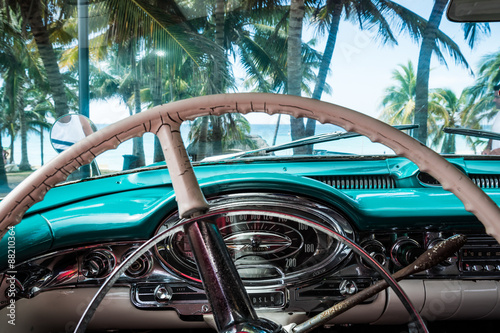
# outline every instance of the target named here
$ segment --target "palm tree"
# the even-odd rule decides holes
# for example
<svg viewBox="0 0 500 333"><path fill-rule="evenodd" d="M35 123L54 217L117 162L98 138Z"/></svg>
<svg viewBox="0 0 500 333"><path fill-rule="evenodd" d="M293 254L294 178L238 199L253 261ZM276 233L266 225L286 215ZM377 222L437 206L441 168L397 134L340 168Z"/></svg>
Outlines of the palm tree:
<svg viewBox="0 0 500 333"><path fill-rule="evenodd" d="M316 99L320 99L324 90L327 75L330 67L342 16L346 19L359 24L360 30L369 29L378 29L377 37L380 38L382 43L388 43L397 44L396 39L391 29L391 26L399 27L401 31L407 32L410 36L414 38L419 35L424 26L425 21L413 12L398 4L392 1L387 0L369 0L365 1L351 0L327 0L324 5L317 10L314 16L320 32L327 30L328 36L316 81L312 98ZM314 135L316 122L314 119L308 119L306 127L306 136Z"/></svg>
<svg viewBox="0 0 500 333"><path fill-rule="evenodd" d="M410 60L406 65L399 65L399 68L393 71L392 76L394 84L386 89L381 104L382 110L380 118L390 124L411 124L415 110L416 86L416 76L413 64ZM445 98L438 98L432 95L433 99L430 105L430 116L427 120L430 128L442 130L437 124L442 122L448 114L445 107L440 104Z"/></svg>
<svg viewBox="0 0 500 333"><path fill-rule="evenodd" d="M305 7L304 0L291 0L289 19L288 34L287 61L287 94L299 96L301 95L302 72L301 51L302 43L302 29L305 12ZM303 119L298 119L291 116L290 118L291 136L292 140L296 140L305 137L305 127ZM306 154L309 147L303 146L301 147L294 148L294 154Z"/></svg>
<svg viewBox="0 0 500 333"><path fill-rule="evenodd" d="M408 61L407 65L399 65L399 69L394 70L392 73L392 79L395 84L386 89L381 105L383 108L381 115L381 119L391 124L411 124L415 106L416 77L414 67L411 61Z"/></svg>
<svg viewBox="0 0 500 333"><path fill-rule="evenodd" d="M28 119L27 123L29 131L34 131L38 133L40 137L40 154L41 165L44 165L44 132L50 130L51 126L47 121L47 117L56 118L55 109L51 101L48 97L48 92L31 87L28 91L28 106L30 110L26 113Z"/></svg>
<svg viewBox="0 0 500 333"><path fill-rule="evenodd" d="M55 1L47 1L35 0L31 1L17 0L1 2L16 12L20 12L24 23L28 26L33 39L36 44L39 56L43 62L47 78L50 85L51 93L54 103L57 115L61 116L68 113L68 102L63 77L59 69L57 55L51 40L51 30L53 30L53 25L62 25L62 23L57 21L62 18L64 20L69 12L77 7L68 4L61 7L59 2ZM48 10L51 8L57 8L57 10Z"/></svg>
<svg viewBox="0 0 500 333"><path fill-rule="evenodd" d="M205 56L214 50L213 46L191 26L187 23L187 19L174 1L149 1L143 0L125 1L113 0L105 2L100 12L108 15L109 19L105 22L107 30L107 36L119 44L126 45L138 50L134 55L134 59L130 58L130 63L135 77L133 95L135 102L134 112L140 112L142 102L140 93L143 83L139 79L138 73L141 69L141 63L136 54L155 48L169 53L184 54L194 63L198 66L203 62ZM139 158L143 159L140 146L140 138L134 140L135 152L141 154ZM160 94L155 94L155 103L161 103ZM161 73L160 68L155 72L159 75ZM156 84L157 89L162 77Z"/></svg>
<svg viewBox="0 0 500 333"><path fill-rule="evenodd" d="M464 124L471 126L480 122L485 119L490 120L498 113L494 106L494 102L492 93L493 86L497 85L500 80L500 51L494 53L488 54L483 57L480 64L474 85L467 88L468 104L470 105L471 109L466 119L464 119Z"/></svg>
<svg viewBox="0 0 500 333"><path fill-rule="evenodd" d="M229 152L234 149L239 150L248 150L258 148L256 141L249 136L250 132L250 125L247 119L242 114L234 114L233 117L211 116L204 117L205 119L218 117L220 120L212 119L208 120L209 127L207 131L207 141L205 142L200 140L201 131L204 131L204 118L200 117L193 121L188 135L188 139L190 143L188 147L188 152L194 160L200 160L202 157L198 156L201 147L202 153L212 155L212 150L216 148L212 145L207 145L207 142L212 142L218 138L219 133L214 131L214 126L221 126L223 135L220 141L222 148L221 153Z"/></svg>
<svg viewBox="0 0 500 333"><path fill-rule="evenodd" d="M23 40L18 30L10 24L7 14L7 10L4 8L0 8L0 75L4 76L9 69L11 63L15 62L15 53L13 40ZM1 135L5 130L14 124L7 119L7 114L12 111L5 99L6 81L2 81L0 87L0 154L1 152L0 161L0 191L10 191L8 184L5 166L6 162Z"/></svg>
<svg viewBox="0 0 500 333"><path fill-rule="evenodd" d="M239 58L249 74L259 76L258 71L264 67L276 69L277 62L270 55L268 48L272 45L270 41L252 37L260 35L261 25L270 22L275 22L277 17L281 17L285 11L273 10L280 8L277 1L270 0L266 1L247 1L228 11L225 0L217 0L213 8L209 7L208 11L214 13L212 16L207 17L208 21L203 27L203 33L213 37L215 45L214 52L210 57L218 57L219 61L212 61L207 68L209 77L215 78L207 82L204 92L209 94L225 92L232 89L234 85L234 79L229 69L229 62L227 58L231 54L235 56L239 53ZM229 122L233 116L229 113L221 117L209 117L203 118L200 127L200 142L208 142L200 146L198 157L202 159L205 155L203 151L204 147L213 146L212 150L213 154L220 154L223 149L223 138L222 121ZM282 71L281 67L277 72ZM259 83L264 83L261 79ZM208 136L208 131L212 132ZM260 44L256 41L264 43Z"/></svg>
<svg viewBox="0 0 500 333"><path fill-rule="evenodd" d="M494 99L492 94L493 86L497 85L500 80L500 51L484 55L480 63L474 85L467 87L465 91L467 112L462 114L462 126L475 129L481 129L481 123L490 123L493 118L497 115L498 111L495 107ZM467 141L476 151L477 147L485 144L484 140L467 137Z"/></svg>
<svg viewBox="0 0 500 333"><path fill-rule="evenodd" d="M260 24L254 27L255 31L252 36L242 36L238 44L240 52L241 64L246 71L247 77L243 84L246 89L258 92L267 92L282 93L287 91L287 78L286 74L287 60L287 51L288 39L285 31L282 30L276 31L274 27ZM311 86L316 80L316 73L321 61L321 54L314 49L315 45L315 38L307 42L302 42L301 48L301 66L302 72L300 76L302 80L300 84L302 94L308 96L312 96ZM325 83L325 91L331 92L331 87Z"/></svg>
<svg viewBox="0 0 500 333"><path fill-rule="evenodd" d="M439 44L445 47L456 62L462 64L468 69L468 64L456 43L438 29L448 0L435 0L434 5L427 24L423 32L420 49L417 73L417 82L415 116L415 123L419 125L416 135L416 139L425 144L427 140L427 127L429 91L428 87L429 83L430 63L432 54L436 54L440 60L444 62L445 60L440 50ZM470 23L462 25L464 37L468 42L469 46L473 48L475 42L480 35L490 33L489 25L478 23Z"/></svg>
<svg viewBox="0 0 500 333"><path fill-rule="evenodd" d="M0 132L0 154L1 152L0 161L0 191L2 191L9 190L7 176L5 166L6 161L5 156L5 152L4 152L1 131ZM4 126L3 113L4 113L2 100L1 97L3 94L3 87L0 86L0 115L2 115L0 118L0 125L2 129Z"/></svg>
<svg viewBox="0 0 500 333"><path fill-rule="evenodd" d="M480 129L480 123L477 112L476 105L470 103L470 88L466 89L457 97L454 92L449 89L438 88L430 91L428 107L430 112L426 122L432 136L431 147L441 147L441 152L447 154L453 154L456 150L456 136L443 133L443 128L448 127L465 127L475 129ZM381 119L391 124L408 124L412 123L415 106L416 90L416 76L412 62L410 60L407 65L399 65L399 69L393 71L392 78L395 84L387 88L381 104L383 108L381 115ZM478 143L468 138L467 140L473 147Z"/></svg>
<svg viewBox="0 0 500 333"><path fill-rule="evenodd" d="M25 106L24 104L26 87L29 80L27 73L29 58L25 45L20 38L11 37L7 37L6 41L12 43L9 54L3 53L3 58L8 61L2 65L6 67L2 75L5 82L4 92L5 114L9 114L13 118L19 122L21 133L21 145L22 157L19 167L21 171L31 170L28 160L27 151L27 139L26 135L27 131L26 125ZM13 16L11 16L11 26L19 32L19 21ZM13 124L8 125L13 129ZM11 138L13 140L13 132Z"/></svg>
<svg viewBox="0 0 500 333"><path fill-rule="evenodd" d="M464 115L468 110L466 104L466 91L463 91L459 97L456 96L454 92L449 89L438 88L432 91L431 96L431 101L429 101L432 111L430 118L436 118L436 121L429 122L430 132L434 134L431 142L432 146L437 147L441 144L441 153L448 154L454 154L456 151L456 135L444 133L443 128L448 127L456 128L461 126Z"/></svg>

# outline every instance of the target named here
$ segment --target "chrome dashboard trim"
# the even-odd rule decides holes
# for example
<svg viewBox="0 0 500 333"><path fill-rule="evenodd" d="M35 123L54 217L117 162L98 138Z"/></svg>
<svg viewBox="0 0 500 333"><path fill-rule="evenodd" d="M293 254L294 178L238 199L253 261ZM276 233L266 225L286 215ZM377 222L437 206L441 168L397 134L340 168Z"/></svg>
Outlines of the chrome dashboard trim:
<svg viewBox="0 0 500 333"><path fill-rule="evenodd" d="M230 214L234 212L240 215L250 215L260 210L270 217L281 217L287 214L292 221L294 215L303 219L310 219L316 223L327 226L344 236L355 240L354 229L343 215L333 208L304 197L278 193L247 193L243 194L235 193L208 198L211 207L210 213ZM342 265L350 255L351 250L346 246L336 242L334 251L329 248L330 253L319 264L315 264L309 269L267 280L257 281L244 280L245 286L275 287L281 285L290 285L296 283L306 285L323 276ZM172 245L167 241L163 245L155 246L155 254L160 260L162 266L180 278L190 280L197 286L201 286L200 281L194 278L172 266L163 256L167 255L170 259L178 260L181 267L186 264L171 251ZM182 221L173 213L160 225L155 234ZM277 272L283 272L278 268ZM249 267L244 265L240 267Z"/></svg>

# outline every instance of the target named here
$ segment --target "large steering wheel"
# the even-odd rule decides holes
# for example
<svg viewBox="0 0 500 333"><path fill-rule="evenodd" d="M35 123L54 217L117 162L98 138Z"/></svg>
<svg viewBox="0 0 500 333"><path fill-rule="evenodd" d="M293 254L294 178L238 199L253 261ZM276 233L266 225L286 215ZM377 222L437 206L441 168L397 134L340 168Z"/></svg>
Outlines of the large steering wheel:
<svg viewBox="0 0 500 333"><path fill-rule="evenodd" d="M116 148L120 143L148 132L156 134L160 140L174 188L180 216L184 218L193 218L208 211L208 205L196 179L188 156L180 135L180 125L184 121L207 115L218 115L231 112L245 113L259 111L271 114L282 113L297 117L306 117L315 119L322 123L331 123L366 136L372 141L381 143L392 149L395 153L411 160L424 172L428 173L438 180L444 188L452 192L463 202L465 209L476 215L486 228L486 232L500 241L500 210L494 202L465 175L439 155L407 135L378 120L349 109L316 100L287 95L259 94L249 93L205 96L162 105L112 124L80 141L32 174L3 200L0 206L0 238L12 227L20 222L25 212L33 205L42 200L48 190L66 179L69 174L81 166L89 163L97 156L107 150ZM212 250L222 254L227 253L215 226L197 221L185 227L200 271L213 265L207 258L214 258ZM216 307L247 307L240 299L242 283L237 283L231 288L219 292L228 293L224 298L232 300L229 304L222 304ZM228 269L236 271L228 255L218 258L217 267L231 266ZM225 309L223 316L253 310L231 311L233 309ZM217 295L212 295L207 287L207 295L211 303L217 302ZM221 322L235 320L242 318L222 318ZM206 273L208 279L214 276Z"/></svg>

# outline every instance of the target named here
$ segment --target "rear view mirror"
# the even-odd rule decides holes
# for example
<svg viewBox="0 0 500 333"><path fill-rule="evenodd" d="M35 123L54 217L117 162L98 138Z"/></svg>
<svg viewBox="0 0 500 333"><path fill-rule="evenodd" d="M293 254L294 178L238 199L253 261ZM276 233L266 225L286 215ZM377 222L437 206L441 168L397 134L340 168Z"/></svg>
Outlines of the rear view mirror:
<svg viewBox="0 0 500 333"><path fill-rule="evenodd" d="M447 13L448 19L455 22L491 22L500 21L500 0L450 0L450 2Z"/></svg>

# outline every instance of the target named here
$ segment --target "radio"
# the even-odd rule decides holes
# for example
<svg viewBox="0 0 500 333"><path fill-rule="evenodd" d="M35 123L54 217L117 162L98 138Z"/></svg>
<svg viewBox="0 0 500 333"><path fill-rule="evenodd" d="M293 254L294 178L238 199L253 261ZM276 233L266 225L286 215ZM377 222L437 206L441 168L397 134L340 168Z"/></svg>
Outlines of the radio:
<svg viewBox="0 0 500 333"><path fill-rule="evenodd" d="M484 277L489 278L500 275L500 246L493 237L485 235L470 235L467 242L460 251L459 256L459 269L463 276Z"/></svg>

